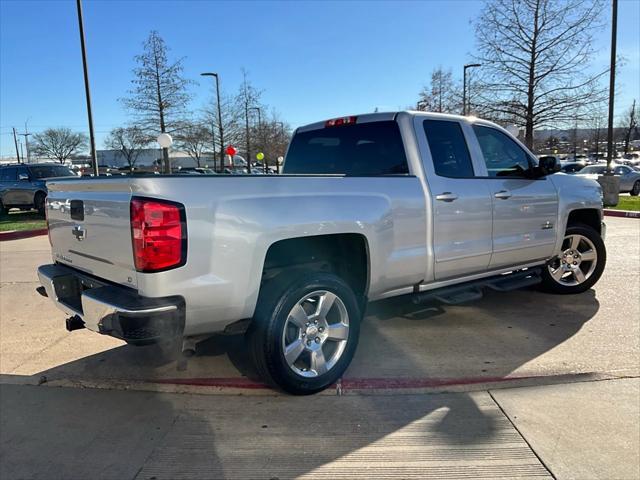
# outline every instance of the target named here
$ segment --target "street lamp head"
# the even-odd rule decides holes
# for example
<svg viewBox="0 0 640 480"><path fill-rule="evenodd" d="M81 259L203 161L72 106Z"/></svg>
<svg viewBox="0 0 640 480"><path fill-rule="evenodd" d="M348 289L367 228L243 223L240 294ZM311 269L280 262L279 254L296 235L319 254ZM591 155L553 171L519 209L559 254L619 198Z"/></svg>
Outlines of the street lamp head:
<svg viewBox="0 0 640 480"><path fill-rule="evenodd" d="M481 67L482 65L478 63L475 63L471 64L465 64L464 67L465 68L477 67Z"/></svg>
<svg viewBox="0 0 640 480"><path fill-rule="evenodd" d="M162 133L157 137L157 141L161 148L170 148L173 142L172 136L166 133Z"/></svg>
<svg viewBox="0 0 640 480"><path fill-rule="evenodd" d="M205 72L200 74L202 76L212 76L217 78L218 76L218 74L213 72Z"/></svg>

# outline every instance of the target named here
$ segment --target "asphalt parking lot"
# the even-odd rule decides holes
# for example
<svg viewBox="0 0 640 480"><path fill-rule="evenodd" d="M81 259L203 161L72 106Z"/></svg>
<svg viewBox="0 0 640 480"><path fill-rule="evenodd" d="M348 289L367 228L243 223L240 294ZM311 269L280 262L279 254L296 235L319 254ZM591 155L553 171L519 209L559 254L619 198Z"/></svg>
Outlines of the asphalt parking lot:
<svg viewBox="0 0 640 480"><path fill-rule="evenodd" d="M640 221L608 217L608 262L604 275L594 289L578 296L554 296L528 290L506 293L489 292L482 300L464 306L430 307L413 305L406 297L369 305L356 358L339 385L321 395L304 399L283 396L259 384L245 356L242 337L214 337L199 346L197 355L185 364L175 351L152 347L130 347L116 340L84 330L68 333L64 328L64 315L36 293L36 265L50 261L46 236L0 243L0 360L2 415L0 442L1 478L38 478L57 468L61 478L226 478L310 476L314 478L397 477L478 477L635 478L639 460L638 420L640 410ZM110 446L110 454L85 448L87 443ZM47 440L58 435L67 443L55 446ZM33 449L46 453L34 461ZM121 424L137 428L133 435Z"/></svg>

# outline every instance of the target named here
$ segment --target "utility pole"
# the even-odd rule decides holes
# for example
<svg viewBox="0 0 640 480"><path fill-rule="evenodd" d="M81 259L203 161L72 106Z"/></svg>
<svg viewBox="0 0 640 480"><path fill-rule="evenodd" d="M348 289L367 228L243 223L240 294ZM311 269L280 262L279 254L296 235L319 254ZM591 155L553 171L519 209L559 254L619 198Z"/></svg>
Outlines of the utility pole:
<svg viewBox="0 0 640 480"><path fill-rule="evenodd" d="M13 127L13 135L16 152L18 163L22 163L18 148L17 138L16 131L15 127Z"/></svg>
<svg viewBox="0 0 640 480"><path fill-rule="evenodd" d="M28 136L32 135L26 129L26 122L25 124L25 133L18 135L26 137L25 138L25 143L26 153L27 163L30 163L31 159L30 158L30 150L28 140ZM23 158L24 160L24 155Z"/></svg>
<svg viewBox="0 0 640 480"><path fill-rule="evenodd" d="M611 172L611 166L613 154L613 122L614 110L615 88L615 77L616 55L617 22L617 21L617 0L612 0L612 23L611 46L610 71L608 121L607 146L607 172Z"/></svg>
<svg viewBox="0 0 640 480"><path fill-rule="evenodd" d="M82 7L82 0L77 0L76 2L78 19L81 48L85 89L85 93L89 128L90 144L90 152L94 174L97 178L99 171L97 160L92 112L88 70L86 52Z"/></svg>
<svg viewBox="0 0 640 480"><path fill-rule="evenodd" d="M472 68L479 67L482 65L477 63L476 63L474 64L465 64L463 68L463 115L466 116L467 114L467 69Z"/></svg>

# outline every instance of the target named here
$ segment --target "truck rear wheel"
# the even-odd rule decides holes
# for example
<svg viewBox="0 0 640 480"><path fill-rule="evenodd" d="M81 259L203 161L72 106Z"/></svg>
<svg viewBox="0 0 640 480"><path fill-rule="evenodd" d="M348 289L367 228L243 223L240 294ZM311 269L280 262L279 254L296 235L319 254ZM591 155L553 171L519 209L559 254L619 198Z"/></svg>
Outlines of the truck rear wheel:
<svg viewBox="0 0 640 480"><path fill-rule="evenodd" d="M543 269L541 288L547 292L563 294L574 294L586 291L596 283L602 274L606 263L606 251L604 243L600 235L591 227L580 224L568 226L563 243L560 255L548 263L547 267Z"/></svg>
<svg viewBox="0 0 640 480"><path fill-rule="evenodd" d="M308 271L295 274L282 274L263 286L252 324L248 332L251 353L258 372L267 382L290 393L302 395L315 393L324 389L338 380L351 362L357 346L362 313L356 296L350 286L339 277L330 273Z"/></svg>

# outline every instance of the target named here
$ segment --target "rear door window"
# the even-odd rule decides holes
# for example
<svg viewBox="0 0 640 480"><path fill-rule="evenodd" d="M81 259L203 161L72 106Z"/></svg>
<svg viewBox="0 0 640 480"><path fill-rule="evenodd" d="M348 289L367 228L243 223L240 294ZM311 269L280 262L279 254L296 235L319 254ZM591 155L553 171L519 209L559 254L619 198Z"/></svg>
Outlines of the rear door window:
<svg viewBox="0 0 640 480"><path fill-rule="evenodd" d="M0 181L7 182L16 181L17 179L17 171L16 167L7 167L0 169Z"/></svg>
<svg viewBox="0 0 640 480"><path fill-rule="evenodd" d="M473 177L474 173L470 155L468 149L460 124L454 121L428 120L424 120L423 125L430 150L435 172L439 176L453 178L466 178Z"/></svg>
<svg viewBox="0 0 640 480"><path fill-rule="evenodd" d="M55 177L70 176L74 175L72 171L68 167L59 165L47 165L41 166L30 167L31 175L34 178L39 179Z"/></svg>
<svg viewBox="0 0 640 480"><path fill-rule="evenodd" d="M399 128L395 121L381 121L359 124L343 125L297 133L294 137L288 151L283 171L286 174L337 174L355 176L405 175L409 173L407 161Z"/></svg>

